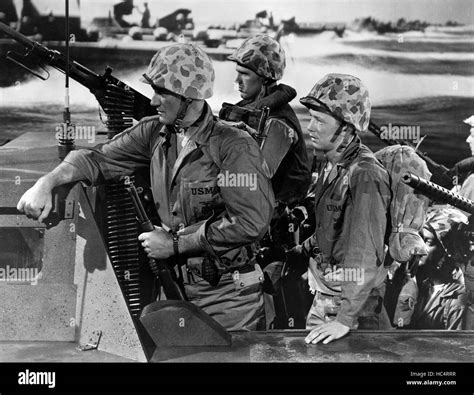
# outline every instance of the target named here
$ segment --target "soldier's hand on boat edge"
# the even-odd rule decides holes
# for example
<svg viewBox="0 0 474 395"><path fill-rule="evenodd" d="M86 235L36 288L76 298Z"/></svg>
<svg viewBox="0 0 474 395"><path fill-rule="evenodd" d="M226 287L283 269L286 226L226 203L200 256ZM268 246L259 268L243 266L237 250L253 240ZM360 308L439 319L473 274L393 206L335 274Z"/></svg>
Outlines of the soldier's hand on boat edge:
<svg viewBox="0 0 474 395"><path fill-rule="evenodd" d="M48 216L52 208L52 188L49 182L45 178L40 178L35 184L35 185L26 191L20 199L17 205L17 210L26 214L28 218L38 219L39 222L43 222Z"/></svg>
<svg viewBox="0 0 474 395"><path fill-rule="evenodd" d="M315 344L323 340L323 344L327 344L332 341L340 338L346 335L350 331L349 327L337 321L332 321L319 325L310 332L305 339L305 342L309 344Z"/></svg>

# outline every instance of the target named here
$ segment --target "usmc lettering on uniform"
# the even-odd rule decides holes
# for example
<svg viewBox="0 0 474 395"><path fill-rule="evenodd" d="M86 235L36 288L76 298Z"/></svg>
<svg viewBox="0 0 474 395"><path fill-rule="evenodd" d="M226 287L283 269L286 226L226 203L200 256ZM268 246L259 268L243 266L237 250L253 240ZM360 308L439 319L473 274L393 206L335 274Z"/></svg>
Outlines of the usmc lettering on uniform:
<svg viewBox="0 0 474 395"><path fill-rule="evenodd" d="M212 187L203 187L191 188L191 191L192 195L199 195L212 194L217 193L217 187Z"/></svg>
<svg viewBox="0 0 474 395"><path fill-rule="evenodd" d="M55 388L55 372L36 372L30 371L27 369L23 372L19 372L18 377L18 385L48 385L48 388Z"/></svg>

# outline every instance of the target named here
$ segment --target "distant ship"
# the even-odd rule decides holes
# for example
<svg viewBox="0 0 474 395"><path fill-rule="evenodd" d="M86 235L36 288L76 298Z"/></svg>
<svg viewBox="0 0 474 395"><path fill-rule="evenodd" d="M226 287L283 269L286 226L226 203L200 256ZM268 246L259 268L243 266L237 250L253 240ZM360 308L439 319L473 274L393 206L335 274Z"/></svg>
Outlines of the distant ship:
<svg viewBox="0 0 474 395"><path fill-rule="evenodd" d="M142 26L129 23L122 17L133 13L133 0L125 0L115 4L107 16L94 18L86 30L82 25L76 1L70 3L77 6L69 16L70 44L70 56L78 62L93 65L102 64L105 58L110 65L127 63L132 66L144 66L157 49L170 43L183 40L200 44L213 60L224 61L243 40L253 34L263 32L277 39L286 34L316 34L325 31L333 31L340 37L344 32L346 24L297 24L294 17L275 25L271 12L263 11L256 14L254 19L248 20L243 23L227 27L215 25L200 31L196 29L189 9L181 8L159 19L152 27L148 20L142 18ZM41 14L38 0L1 0L0 5L0 21L6 24L35 41L42 43L49 48L63 52L65 48L64 36L65 16L63 10L49 10L45 13ZM21 69L12 70L3 60L0 64L0 87L10 86L23 79L25 75ZM18 44L0 35L0 59L5 59L8 52L18 50Z"/></svg>
<svg viewBox="0 0 474 395"><path fill-rule="evenodd" d="M87 30L82 27L80 16L76 15L69 15L70 45L70 56L80 63L91 64L103 63L105 58L111 65L131 61L134 66L144 66L159 47L167 45L171 42L183 40L197 42L203 47L210 57L216 60L225 60L233 51L227 48L215 48L220 44L208 39L206 34L201 34L196 41L194 34L194 24L189 15L192 11L185 9L178 9L172 13L158 20L159 27L151 28L144 28L137 26L124 26L119 23L120 19L117 14L103 18L95 18ZM0 21L8 25L33 40L42 43L50 49L64 52L65 48L64 34L65 16L52 11L47 14L41 14L32 0L24 0L21 8L16 6L14 0L1 0L0 5ZM13 85L24 78L26 74L23 69L10 67L9 62L4 61L9 51L21 52L20 46L13 40L0 34L0 87L5 87ZM16 9L22 9L19 14Z"/></svg>

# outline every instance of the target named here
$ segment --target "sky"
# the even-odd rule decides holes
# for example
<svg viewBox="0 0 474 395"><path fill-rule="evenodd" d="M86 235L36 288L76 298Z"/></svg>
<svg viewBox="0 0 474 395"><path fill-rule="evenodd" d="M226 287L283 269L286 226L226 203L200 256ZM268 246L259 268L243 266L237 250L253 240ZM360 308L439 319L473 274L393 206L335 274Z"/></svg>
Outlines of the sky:
<svg viewBox="0 0 474 395"><path fill-rule="evenodd" d="M474 24L474 0L258 0L148 0L152 18L161 17L179 8L188 8L192 10L192 16L196 25L205 24L228 24L253 19L255 13L265 9L272 12L276 22L296 16L296 22L349 22L357 18L371 16L384 21L395 21L402 17L409 20L422 20L434 23L444 23L449 20L453 20L466 24ZM118 0L69 0L72 14L80 12L83 22L89 22L95 17L106 16ZM64 7L64 0L33 0L37 7L43 11L51 10L59 15ZM134 4L142 8L144 0L135 0ZM136 11L130 18L139 20L139 15ZM76 5L80 1L80 10ZM16 4L22 0L15 0Z"/></svg>

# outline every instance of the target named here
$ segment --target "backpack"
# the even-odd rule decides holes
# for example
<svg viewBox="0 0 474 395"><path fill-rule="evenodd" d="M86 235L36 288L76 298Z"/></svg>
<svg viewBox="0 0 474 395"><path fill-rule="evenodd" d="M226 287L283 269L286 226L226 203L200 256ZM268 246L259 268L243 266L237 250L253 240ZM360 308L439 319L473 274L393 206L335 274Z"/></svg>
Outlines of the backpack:
<svg viewBox="0 0 474 395"><path fill-rule="evenodd" d="M427 255L427 250L423 240L419 233L423 227L429 203L429 198L415 191L401 180L402 176L408 172L412 173L422 178L429 180L431 176L425 161L416 153L415 149L409 146L393 145L384 148L376 152L375 156L389 173L392 196L390 206L391 231L386 242L389 248L389 253L392 259L401 263L408 262L416 255Z"/></svg>
<svg viewBox="0 0 474 395"><path fill-rule="evenodd" d="M376 157L389 173L392 196L390 206L390 232L386 243L389 249L389 255L385 261L385 266L391 266L394 261L398 262L393 265L397 267L394 277L388 281L384 302L389 319L396 327L405 327L410 325L418 296L418 288L415 276L418 265L417 256L427 255L427 248L420 234L424 224L429 202L429 198L422 194L417 193L400 179L407 171L422 178L430 180L431 175L424 160L418 156L414 148L408 146L394 145L383 148L375 153Z"/></svg>

